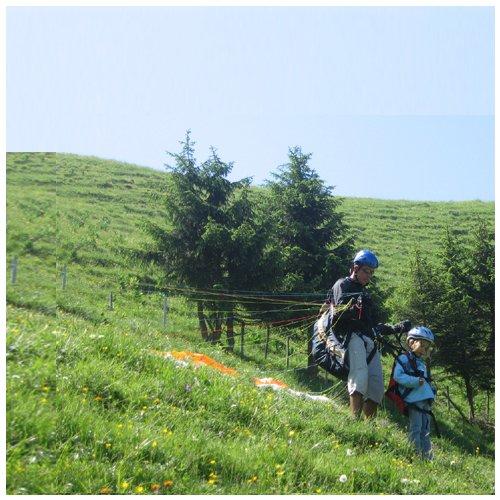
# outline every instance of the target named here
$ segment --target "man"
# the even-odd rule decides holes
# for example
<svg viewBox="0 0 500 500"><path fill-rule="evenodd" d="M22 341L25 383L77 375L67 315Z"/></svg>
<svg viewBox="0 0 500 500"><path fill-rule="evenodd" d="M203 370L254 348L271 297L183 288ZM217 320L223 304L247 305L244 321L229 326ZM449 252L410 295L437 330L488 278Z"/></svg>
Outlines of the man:
<svg viewBox="0 0 500 500"><path fill-rule="evenodd" d="M313 341L313 354L318 361L318 365L339 376L338 348L346 350L342 362L344 370L348 369L346 376L352 414L358 418L362 413L368 418L374 417L384 395L384 386L380 354L373 340L374 331L378 334L386 334L405 331L411 327L410 322L406 321L393 326L378 323L377 310L370 296L365 290L379 264L376 255L369 250L360 250L353 259L349 276L337 280L329 294L330 310L315 324L315 337ZM330 332L326 338L326 328Z"/></svg>

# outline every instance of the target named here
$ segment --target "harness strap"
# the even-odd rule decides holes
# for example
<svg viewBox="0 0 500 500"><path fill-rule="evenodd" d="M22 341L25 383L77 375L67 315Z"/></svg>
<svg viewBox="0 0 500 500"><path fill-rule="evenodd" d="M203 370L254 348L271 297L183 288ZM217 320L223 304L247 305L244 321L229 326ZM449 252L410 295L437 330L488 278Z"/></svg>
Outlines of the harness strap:
<svg viewBox="0 0 500 500"><path fill-rule="evenodd" d="M410 357L408 353L404 353L404 354L407 358L413 370L412 372L408 371L402 361L399 360L399 356L395 358L395 361L402 367L404 372L408 375L413 376L417 376L423 378L429 383L431 383L431 381L430 377L421 377L418 370L417 369L415 360ZM411 393L411 388L410 391Z"/></svg>
<svg viewBox="0 0 500 500"><path fill-rule="evenodd" d="M367 365L371 364L370 363L377 351L377 347L374 343L374 347L373 348L367 357ZM366 342L365 345L366 347Z"/></svg>
<svg viewBox="0 0 500 500"><path fill-rule="evenodd" d="M437 437L441 437L441 436L437 422L437 421L434 414L431 410L425 410L417 406L416 404L412 403L407 403L407 406L418 411L418 412L430 415L433 421Z"/></svg>

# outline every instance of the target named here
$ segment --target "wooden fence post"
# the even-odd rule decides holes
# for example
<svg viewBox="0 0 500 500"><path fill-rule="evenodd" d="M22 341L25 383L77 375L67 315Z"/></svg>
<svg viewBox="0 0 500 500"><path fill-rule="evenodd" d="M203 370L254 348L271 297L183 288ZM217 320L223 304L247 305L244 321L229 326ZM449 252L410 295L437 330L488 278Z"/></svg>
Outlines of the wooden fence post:
<svg viewBox="0 0 500 500"><path fill-rule="evenodd" d="M265 359L267 359L268 355L269 346L270 330L270 326L268 323L267 325L266 341L265 346Z"/></svg>
<svg viewBox="0 0 500 500"><path fill-rule="evenodd" d="M166 296L164 296L163 303L163 327L166 328L167 324L168 306L168 301Z"/></svg>
<svg viewBox="0 0 500 500"><path fill-rule="evenodd" d="M491 391L487 390L487 419L489 422L490 410L490 392Z"/></svg>
<svg viewBox="0 0 500 500"><path fill-rule="evenodd" d="M109 309L112 310L114 309L113 300L113 292L110 292L109 297Z"/></svg>
<svg viewBox="0 0 500 500"><path fill-rule="evenodd" d="M245 328L245 324L242 320L241 327L241 336L240 353L242 357L244 353L244 340Z"/></svg>
<svg viewBox="0 0 500 500"><path fill-rule="evenodd" d="M11 283L14 284L16 283L17 277L17 267L18 261L17 257L14 257L11 264Z"/></svg>
<svg viewBox="0 0 500 500"><path fill-rule="evenodd" d="M289 348L290 338L288 335L286 338L286 367L288 370L289 366L289 358L290 352Z"/></svg>
<svg viewBox="0 0 500 500"><path fill-rule="evenodd" d="M62 289L64 290L66 289L67 281L67 266L65 265L61 273L62 283Z"/></svg>

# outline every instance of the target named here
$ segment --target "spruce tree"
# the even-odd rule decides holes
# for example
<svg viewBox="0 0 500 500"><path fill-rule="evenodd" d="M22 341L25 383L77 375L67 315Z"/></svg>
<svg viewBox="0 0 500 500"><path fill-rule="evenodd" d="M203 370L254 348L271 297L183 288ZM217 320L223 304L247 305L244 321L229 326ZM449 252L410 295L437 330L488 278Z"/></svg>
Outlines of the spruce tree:
<svg viewBox="0 0 500 500"><path fill-rule="evenodd" d="M159 198L163 215L163 224L148 222L145 227L154 240L154 247L143 252L144 260L155 261L163 269L166 282L193 289L189 296L196 302L201 338L214 342L220 339L223 321L227 323L228 344L231 349L234 344L233 327L234 303L220 300L218 291L227 289L253 287L262 284L256 282L266 274L262 268L267 261L264 257L265 235L254 218L251 204L248 197L249 179L232 182L227 178L232 169L232 163L223 162L213 147L208 159L199 165L194 155L194 144L188 130L180 153L168 153L174 163L167 165L168 179Z"/></svg>
<svg viewBox="0 0 500 500"><path fill-rule="evenodd" d="M313 376L316 372L311 354L311 329L318 306L326 297L327 291L339 277L345 273L353 254L352 240L339 210L340 200L332 196L333 188L325 185L313 168L308 165L312 155L303 153L300 147L289 148L287 164L281 166L277 173L273 173L274 180L268 182L269 192L267 213L272 225L271 238L271 247L275 249L278 276L277 282L280 290L290 293L289 300L303 303L290 312L290 305L281 307L281 313L275 313L273 318L283 321L290 321L290 326L307 328L308 373ZM298 293L312 295L298 297Z"/></svg>

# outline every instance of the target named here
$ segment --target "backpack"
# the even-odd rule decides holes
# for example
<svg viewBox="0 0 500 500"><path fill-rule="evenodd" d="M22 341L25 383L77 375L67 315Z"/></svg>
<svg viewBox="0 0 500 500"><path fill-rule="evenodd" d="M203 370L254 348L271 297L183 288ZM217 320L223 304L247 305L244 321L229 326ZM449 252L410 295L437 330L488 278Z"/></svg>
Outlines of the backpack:
<svg viewBox="0 0 500 500"><path fill-rule="evenodd" d="M332 324L331 314L327 309L315 323L313 327L312 338L312 356L316 364L324 369L329 373L342 380L347 380L349 371L348 362L348 355L346 347L348 340L343 342L334 335L329 335Z"/></svg>
<svg viewBox="0 0 500 500"><path fill-rule="evenodd" d="M329 373L342 380L346 381L349 373L349 359L347 347L352 333L348 333L343 339L337 336L332 328L332 324L335 317L332 309L328 308L315 323L313 327L312 338L312 356L316 364L324 369ZM369 364L377 350L376 344L367 357L367 364Z"/></svg>
<svg viewBox="0 0 500 500"><path fill-rule="evenodd" d="M394 376L394 371L397 363L401 364L406 374L414 376L422 376L422 374L417 367L416 360L407 352L403 353L407 358L412 369L412 372L408 372L404 367L400 360L396 356L391 372L391 374L387 390L385 392L385 396L392 401L395 406L400 413L408 417L408 405L405 400L405 399L412 389L402 386L395 381Z"/></svg>

